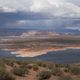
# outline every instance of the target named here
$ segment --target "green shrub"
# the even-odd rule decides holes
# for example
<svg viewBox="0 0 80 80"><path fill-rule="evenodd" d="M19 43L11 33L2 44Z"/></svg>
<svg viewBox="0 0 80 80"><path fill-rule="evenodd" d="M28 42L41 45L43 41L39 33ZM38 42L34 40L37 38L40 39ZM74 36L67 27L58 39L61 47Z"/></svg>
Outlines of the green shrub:
<svg viewBox="0 0 80 80"><path fill-rule="evenodd" d="M3 80L16 80L16 78L10 73L6 72L3 77Z"/></svg>
<svg viewBox="0 0 80 80"><path fill-rule="evenodd" d="M13 70L12 70L15 75L21 76L25 76L25 74L28 74L28 70L26 66L24 65L23 67L22 65L19 67L14 67Z"/></svg>
<svg viewBox="0 0 80 80"><path fill-rule="evenodd" d="M71 65L67 64L66 63L65 68L69 68L68 69L71 67L69 66Z"/></svg>
<svg viewBox="0 0 80 80"><path fill-rule="evenodd" d="M37 62L36 64L41 67L47 67L47 64L43 62Z"/></svg>
<svg viewBox="0 0 80 80"><path fill-rule="evenodd" d="M15 76L14 78L13 75L12 75L6 71L6 70L5 66L0 64L0 80L15 80Z"/></svg>
<svg viewBox="0 0 80 80"><path fill-rule="evenodd" d="M80 67L71 67L70 72L75 75L80 75Z"/></svg>
<svg viewBox="0 0 80 80"><path fill-rule="evenodd" d="M58 68L64 67L64 65L62 64L55 64L55 67Z"/></svg>
<svg viewBox="0 0 80 80"><path fill-rule="evenodd" d="M25 61L17 61L15 62L19 65L28 65L29 63Z"/></svg>
<svg viewBox="0 0 80 80"><path fill-rule="evenodd" d="M69 72L69 69L68 68L64 68L64 72Z"/></svg>
<svg viewBox="0 0 80 80"><path fill-rule="evenodd" d="M53 75L58 76L60 76L64 73L59 69L61 68L53 68L51 71Z"/></svg>
<svg viewBox="0 0 80 80"><path fill-rule="evenodd" d="M47 68L52 70L55 66L51 64L50 63L47 67L49 67Z"/></svg>
<svg viewBox="0 0 80 80"><path fill-rule="evenodd" d="M45 80L50 78L51 76L51 72L49 71L42 71L37 75L38 79L39 80Z"/></svg>
<svg viewBox="0 0 80 80"><path fill-rule="evenodd" d="M34 63L32 67L34 71L37 71L39 68L39 66L35 64Z"/></svg>
<svg viewBox="0 0 80 80"><path fill-rule="evenodd" d="M43 63L41 62L37 62L35 63L39 66L42 66Z"/></svg>
<svg viewBox="0 0 80 80"><path fill-rule="evenodd" d="M4 62L0 62L0 67L5 67L5 63Z"/></svg>
<svg viewBox="0 0 80 80"><path fill-rule="evenodd" d="M47 64L45 63L41 65L43 66L41 67L47 67Z"/></svg>
<svg viewBox="0 0 80 80"><path fill-rule="evenodd" d="M0 63L0 77L4 75L6 71L5 66L2 66Z"/></svg>
<svg viewBox="0 0 80 80"><path fill-rule="evenodd" d="M32 69L32 65L30 64L28 64L27 67L28 69Z"/></svg>
<svg viewBox="0 0 80 80"><path fill-rule="evenodd" d="M11 59L13 60L9 59L11 60L8 59L5 59L5 63L10 66L13 66L15 62L15 60Z"/></svg>
<svg viewBox="0 0 80 80"><path fill-rule="evenodd" d="M71 76L67 76L63 75L65 76L61 76L59 80L73 80Z"/></svg>

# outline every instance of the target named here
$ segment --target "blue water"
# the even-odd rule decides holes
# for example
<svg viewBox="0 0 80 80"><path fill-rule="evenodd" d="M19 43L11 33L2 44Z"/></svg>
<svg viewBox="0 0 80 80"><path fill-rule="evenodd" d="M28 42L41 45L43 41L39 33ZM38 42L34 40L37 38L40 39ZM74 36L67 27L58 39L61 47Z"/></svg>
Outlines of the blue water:
<svg viewBox="0 0 80 80"><path fill-rule="evenodd" d="M13 54L12 54L8 51L0 50L0 58L11 57L15 57L17 55Z"/></svg>
<svg viewBox="0 0 80 80"><path fill-rule="evenodd" d="M80 62L80 49L70 49L62 51L56 51L48 52L48 54L43 55L35 57L38 59L42 59L41 60L54 62L63 63L76 63Z"/></svg>
<svg viewBox="0 0 80 80"><path fill-rule="evenodd" d="M18 58L16 59L29 60L34 60L35 61L36 60L47 61L61 63L79 63L80 61L80 49L67 49L69 50L59 51L55 51L49 52L46 54L39 56L31 58L30 57L22 58ZM0 57L4 57L2 58L7 57L11 57L15 58L17 56L14 54L10 54L10 52L8 52L0 50Z"/></svg>

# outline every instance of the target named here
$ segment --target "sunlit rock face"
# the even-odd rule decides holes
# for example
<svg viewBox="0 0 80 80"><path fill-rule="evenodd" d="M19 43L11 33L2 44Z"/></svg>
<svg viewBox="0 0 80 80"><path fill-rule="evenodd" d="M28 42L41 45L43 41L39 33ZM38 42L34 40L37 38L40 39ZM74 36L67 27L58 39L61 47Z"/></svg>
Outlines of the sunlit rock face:
<svg viewBox="0 0 80 80"><path fill-rule="evenodd" d="M32 30L34 31L30 31L28 32L22 33L21 37L45 37L43 38L47 37L58 36L59 36L59 34L55 32L42 31L36 31Z"/></svg>

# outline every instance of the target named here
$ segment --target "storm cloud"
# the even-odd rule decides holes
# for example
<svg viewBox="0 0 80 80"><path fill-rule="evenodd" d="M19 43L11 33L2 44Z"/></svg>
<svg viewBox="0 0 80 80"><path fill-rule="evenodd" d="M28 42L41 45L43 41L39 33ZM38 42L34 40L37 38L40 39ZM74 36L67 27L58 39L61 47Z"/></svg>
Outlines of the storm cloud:
<svg viewBox="0 0 80 80"><path fill-rule="evenodd" d="M15 29L19 28L23 29L21 28L28 29L43 29L48 30L48 29L57 31L62 30L60 31L71 30L76 30L80 31L80 7L79 3L80 1L78 0L0 0L0 29L10 28Z"/></svg>

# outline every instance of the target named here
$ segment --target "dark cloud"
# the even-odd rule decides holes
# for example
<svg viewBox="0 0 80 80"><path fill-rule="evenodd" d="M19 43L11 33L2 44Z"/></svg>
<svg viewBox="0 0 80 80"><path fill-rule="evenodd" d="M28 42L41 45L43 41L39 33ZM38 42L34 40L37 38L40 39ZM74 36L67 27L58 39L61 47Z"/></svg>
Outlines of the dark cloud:
<svg viewBox="0 0 80 80"><path fill-rule="evenodd" d="M74 27L78 26L78 29L80 24L80 19L74 18L54 18L56 17L53 18L49 16L47 16L44 14L37 13L27 12L28 13L22 12L9 13L7 12L8 13L2 12L0 12L0 29L4 29L2 30L10 28L15 29L34 29L47 30L51 30L61 32L69 32L67 31L72 32L76 31L77 32L76 30L71 30L70 28L70 30L65 27ZM20 21L25 21L25 23L23 22L19 24Z"/></svg>
<svg viewBox="0 0 80 80"><path fill-rule="evenodd" d="M4 27L5 25L5 24L9 23L13 23L19 20L36 20L45 19L49 19L49 17L44 15L44 14L37 13L25 12L27 13L23 12L18 12L12 13L8 12L10 13L6 12L0 12L0 27Z"/></svg>

